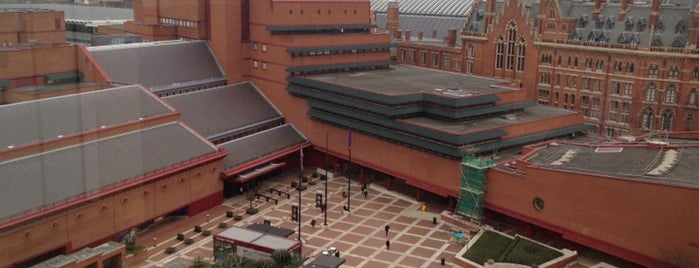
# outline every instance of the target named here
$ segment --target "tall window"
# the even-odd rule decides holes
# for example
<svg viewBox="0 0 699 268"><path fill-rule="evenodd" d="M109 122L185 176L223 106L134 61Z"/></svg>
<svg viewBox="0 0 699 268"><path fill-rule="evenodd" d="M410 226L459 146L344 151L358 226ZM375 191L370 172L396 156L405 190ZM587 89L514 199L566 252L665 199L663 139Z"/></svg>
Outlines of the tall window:
<svg viewBox="0 0 699 268"><path fill-rule="evenodd" d="M423 65L427 65L427 53L425 52L421 52L421 64Z"/></svg>
<svg viewBox="0 0 699 268"><path fill-rule="evenodd" d="M525 39L520 39L518 50L517 65L517 71L522 71L524 70L525 62L525 54L526 44L524 40Z"/></svg>
<svg viewBox="0 0 699 268"><path fill-rule="evenodd" d="M403 49L401 49L400 52L400 58L402 62L405 62L406 60L406 51Z"/></svg>
<svg viewBox="0 0 699 268"><path fill-rule="evenodd" d="M655 85L654 84L650 84L646 90L646 92L645 101L650 102L651 102L655 101L657 90Z"/></svg>
<svg viewBox="0 0 699 268"><path fill-rule="evenodd" d="M657 77L658 73L658 65L650 65L649 68L649 76L652 77Z"/></svg>
<svg viewBox="0 0 699 268"><path fill-rule="evenodd" d="M653 127L653 110L649 108L646 108L643 112L641 120L641 128L646 129L652 129Z"/></svg>
<svg viewBox="0 0 699 268"><path fill-rule="evenodd" d="M671 110L667 110L663 113L662 117L661 128L663 130L671 130L672 128L673 123L674 115Z"/></svg>
<svg viewBox="0 0 699 268"><path fill-rule="evenodd" d="M692 89L689 94L688 104L691 105L695 105L696 103L697 94L697 90L696 89Z"/></svg>
<svg viewBox="0 0 699 268"><path fill-rule="evenodd" d="M670 85L667 89L665 93L665 97L664 102L666 104L675 104L677 99L677 92L674 87L675 86Z"/></svg>
<svg viewBox="0 0 699 268"><path fill-rule="evenodd" d="M686 131L690 131L694 129L694 123L693 114L692 116L691 114L687 116L685 120L685 129Z"/></svg>
<svg viewBox="0 0 699 268"><path fill-rule="evenodd" d="M668 71L668 75L669 79L678 79L679 77L680 70L679 67L675 66L671 66Z"/></svg>
<svg viewBox="0 0 699 268"><path fill-rule="evenodd" d="M496 69L501 69L503 68L504 54L503 56L504 50L504 41L502 37L500 36L497 41L496 44L496 57L495 61L496 65Z"/></svg>
<svg viewBox="0 0 699 268"><path fill-rule="evenodd" d="M507 53L506 58L507 56L506 68L511 71L514 67L515 52L516 46L516 28L514 22L510 22L507 28Z"/></svg>
<svg viewBox="0 0 699 268"><path fill-rule="evenodd" d="M411 55L410 57L411 63L415 64L417 60L416 57L417 59L417 52L415 50L411 50Z"/></svg>
<svg viewBox="0 0 699 268"><path fill-rule="evenodd" d="M467 50L467 55L469 58L473 58L475 55L475 50L472 44L469 44Z"/></svg>

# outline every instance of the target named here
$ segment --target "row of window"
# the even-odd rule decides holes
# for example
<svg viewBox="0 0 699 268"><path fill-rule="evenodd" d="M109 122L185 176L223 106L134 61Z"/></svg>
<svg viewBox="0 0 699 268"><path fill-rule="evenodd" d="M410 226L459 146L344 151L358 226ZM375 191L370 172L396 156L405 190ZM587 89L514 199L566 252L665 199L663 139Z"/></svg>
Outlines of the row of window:
<svg viewBox="0 0 699 268"><path fill-rule="evenodd" d="M462 67L460 59L452 59L450 54L443 54L441 58L441 66L440 63L440 58L439 53L434 52L428 57L428 53L424 51L420 53L419 65L426 66L428 65L428 59L429 57L429 65L433 67L440 67L440 65L442 69L452 69L458 71L460 71ZM418 65L417 51L411 49L409 61L410 63ZM400 62L408 62L406 50L402 49L400 52ZM469 60L470 66L467 70L468 73L472 72L472 62Z"/></svg>
<svg viewBox="0 0 699 268"><path fill-rule="evenodd" d="M178 95L193 92L210 88L212 88L226 85L225 81L221 82L212 84L208 84L197 87L185 88L176 90L172 90L164 92L160 92L156 94L158 95L156 96L163 97Z"/></svg>
<svg viewBox="0 0 699 268"><path fill-rule="evenodd" d="M260 66L262 70L267 70L268 66L268 63L264 61L252 60L252 67L255 68L260 68Z"/></svg>
<svg viewBox="0 0 699 268"><path fill-rule="evenodd" d="M388 52L390 48L368 48L364 49L351 49L331 50L315 51L299 52L295 52L291 53L291 57L300 56L309 56L330 55L353 54L363 53L384 52Z"/></svg>
<svg viewBox="0 0 699 268"><path fill-rule="evenodd" d="M663 102L665 104L677 104L678 91L672 84L664 91L664 95ZM646 88L644 101L649 102L655 102L658 94L658 90L655 84L651 84ZM687 105L696 105L697 91L696 89L691 89L688 94Z"/></svg>
<svg viewBox="0 0 699 268"><path fill-rule="evenodd" d="M257 51L260 46L260 44L257 43L259 42L253 42L252 45L252 49L253 51ZM261 50L263 52L267 52L268 50L268 45L265 43L261 43Z"/></svg>
<svg viewBox="0 0 699 268"><path fill-rule="evenodd" d="M198 29L199 27L199 22L187 20L177 19L164 17L160 17L160 23L163 24L177 25L177 26L193 28Z"/></svg>
<svg viewBox="0 0 699 268"><path fill-rule="evenodd" d="M317 9L316 12L317 16L318 15L324 14L323 13L321 9ZM332 9L327 9L326 12L327 15L332 15ZM292 15L295 13L293 9L289 9L288 13L290 14L288 15ZM303 9L299 9L301 10L297 11L300 15L304 15L304 11ZM344 9L343 11L344 15L347 15L349 13L347 9ZM353 15L355 15L358 13L357 9L354 9L353 11Z"/></svg>
<svg viewBox="0 0 699 268"><path fill-rule="evenodd" d="M635 67L634 62L629 62L615 61L613 67L613 72L616 74L620 74L624 72L629 75L633 74ZM585 58L585 68L588 70L596 70L603 71L605 62L601 59ZM671 66L667 68L667 75L668 79L676 80L680 78L681 70L679 66ZM648 67L648 76L651 78L657 78L660 73L660 69L658 64L650 64ZM550 54L541 54L541 64L546 65L551 65L554 57ZM567 67L578 67L578 58L569 56L567 59ZM692 80L699 80L699 67L695 67L692 72ZM563 57L558 55L557 64L561 65Z"/></svg>
<svg viewBox="0 0 699 268"><path fill-rule="evenodd" d="M655 112L652 108L648 107L642 111L640 126L642 129L646 129L650 130L655 129L668 130L672 130L675 122L675 116L673 111L668 109L664 110L659 116L659 122L657 122L654 120ZM694 122L694 117L691 113L685 117L684 122L684 130L687 131L694 130L695 127ZM659 123L659 127L655 124Z"/></svg>

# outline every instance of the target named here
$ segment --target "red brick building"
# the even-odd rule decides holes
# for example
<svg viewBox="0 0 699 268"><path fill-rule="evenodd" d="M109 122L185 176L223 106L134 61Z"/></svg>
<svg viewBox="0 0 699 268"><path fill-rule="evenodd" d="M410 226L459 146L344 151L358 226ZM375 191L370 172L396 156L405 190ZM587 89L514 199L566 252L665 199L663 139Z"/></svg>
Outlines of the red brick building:
<svg viewBox="0 0 699 268"><path fill-rule="evenodd" d="M460 54L448 45L433 45L412 41L399 42L399 56L403 53L409 56L397 58L400 63L450 70L517 81L522 87L530 92L530 99L541 104L583 112L586 122L596 125L598 132L611 137L629 134L647 133L655 130L672 131L694 130L697 113L696 103L699 66L696 62L697 31L693 26L699 18L691 2L680 2L671 5L656 1L623 1L619 2L591 1L555 1L523 2L522 1L475 1L465 19L466 25L461 33ZM449 68L458 63L463 64L463 68ZM417 52L417 58L410 57Z"/></svg>

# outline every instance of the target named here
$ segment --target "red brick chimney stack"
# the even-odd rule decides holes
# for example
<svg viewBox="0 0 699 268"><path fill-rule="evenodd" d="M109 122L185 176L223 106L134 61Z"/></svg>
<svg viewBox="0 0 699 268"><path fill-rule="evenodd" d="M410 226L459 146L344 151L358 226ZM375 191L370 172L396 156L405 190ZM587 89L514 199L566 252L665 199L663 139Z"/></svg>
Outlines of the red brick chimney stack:
<svg viewBox="0 0 699 268"><path fill-rule="evenodd" d="M411 31L410 29L406 29L404 32L404 35L405 41L410 41L411 37Z"/></svg>
<svg viewBox="0 0 699 268"><path fill-rule="evenodd" d="M457 35L457 29L454 28L450 28L448 31L447 44L449 47L455 47L456 43Z"/></svg>
<svg viewBox="0 0 699 268"><path fill-rule="evenodd" d="M594 7L592 15L592 20L597 20L601 11L602 6L605 1L603 0L595 0Z"/></svg>
<svg viewBox="0 0 699 268"><path fill-rule="evenodd" d="M387 20L386 29L396 37L400 35L400 34L395 33L399 30L399 3L396 1L392 1L387 3Z"/></svg>
<svg viewBox="0 0 699 268"><path fill-rule="evenodd" d="M651 27L655 27L659 19L659 15L662 2L662 0L652 0L652 3L651 12L649 16L649 24Z"/></svg>
<svg viewBox="0 0 699 268"><path fill-rule="evenodd" d="M423 32L421 31L419 32L418 33L418 38L417 36L418 40L418 41L422 41L423 37Z"/></svg>
<svg viewBox="0 0 699 268"><path fill-rule="evenodd" d="M620 21L624 20L625 17L632 4L632 0L621 0L620 10L617 17L617 20Z"/></svg>

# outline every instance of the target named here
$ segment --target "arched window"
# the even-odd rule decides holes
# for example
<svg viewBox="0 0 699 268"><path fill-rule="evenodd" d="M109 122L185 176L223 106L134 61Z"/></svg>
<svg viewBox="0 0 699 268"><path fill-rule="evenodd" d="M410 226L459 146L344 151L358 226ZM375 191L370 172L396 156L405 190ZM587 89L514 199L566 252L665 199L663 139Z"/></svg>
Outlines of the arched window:
<svg viewBox="0 0 699 268"><path fill-rule="evenodd" d="M657 90L656 86L654 84L650 84L647 88L645 94L645 101L650 102L651 102L655 101Z"/></svg>
<svg viewBox="0 0 699 268"><path fill-rule="evenodd" d="M661 129L664 130L672 130L673 123L674 119L674 115L671 110L667 110L663 112L661 124Z"/></svg>
<svg viewBox="0 0 699 268"><path fill-rule="evenodd" d="M496 45L496 57L495 61L497 70L498 69L502 69L503 67L504 55L504 41L501 35L497 40Z"/></svg>
<svg viewBox="0 0 699 268"><path fill-rule="evenodd" d="M510 22L507 27L507 53L506 58L507 56L506 65L506 69L511 70L514 68L515 52L517 46L516 41L516 27L514 22Z"/></svg>
<svg viewBox="0 0 699 268"><path fill-rule="evenodd" d="M515 70L519 71L523 71L524 70L525 62L525 54L526 44L524 40L525 39L520 39L519 44L518 50L517 69Z"/></svg>
<svg viewBox="0 0 699 268"><path fill-rule="evenodd" d="M685 120L685 130L688 131L694 130L694 117L692 114L688 114Z"/></svg>
<svg viewBox="0 0 699 268"><path fill-rule="evenodd" d="M653 110L649 108L647 108L643 111L641 121L641 128L646 129L652 129L653 127Z"/></svg>
<svg viewBox="0 0 699 268"><path fill-rule="evenodd" d="M677 99L677 92L672 84L667 89L665 93L665 97L664 102L666 104L675 104Z"/></svg>

